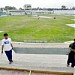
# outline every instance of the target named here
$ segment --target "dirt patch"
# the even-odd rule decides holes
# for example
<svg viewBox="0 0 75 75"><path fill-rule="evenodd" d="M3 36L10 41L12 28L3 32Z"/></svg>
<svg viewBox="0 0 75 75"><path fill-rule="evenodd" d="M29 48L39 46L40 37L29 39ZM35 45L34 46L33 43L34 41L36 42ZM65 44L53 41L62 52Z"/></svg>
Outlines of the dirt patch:
<svg viewBox="0 0 75 75"><path fill-rule="evenodd" d="M65 24L68 26L75 28L75 24Z"/></svg>
<svg viewBox="0 0 75 75"><path fill-rule="evenodd" d="M4 32L5 31L0 31L0 33Z"/></svg>

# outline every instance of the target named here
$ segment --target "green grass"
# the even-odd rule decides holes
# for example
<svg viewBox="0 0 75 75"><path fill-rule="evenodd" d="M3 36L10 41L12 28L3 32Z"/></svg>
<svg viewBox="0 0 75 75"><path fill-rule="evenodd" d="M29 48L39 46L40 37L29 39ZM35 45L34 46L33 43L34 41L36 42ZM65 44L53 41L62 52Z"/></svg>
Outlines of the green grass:
<svg viewBox="0 0 75 75"><path fill-rule="evenodd" d="M44 18L40 18L38 21L38 19L33 17L34 16L28 15L24 15L26 16L14 16L0 17L0 30L7 32L9 34L13 41L21 41L21 42L25 40L38 40L47 41L52 43L57 42L55 43L59 42L63 42L71 40L73 40L75 36L74 35L74 31L75 29L71 27L64 25L67 24L72 24L75 22L72 20L70 20L74 18L73 16L57 15L44 15L47 16L56 17L56 19L51 18L51 19ZM3 33L0 33L0 41L3 37Z"/></svg>

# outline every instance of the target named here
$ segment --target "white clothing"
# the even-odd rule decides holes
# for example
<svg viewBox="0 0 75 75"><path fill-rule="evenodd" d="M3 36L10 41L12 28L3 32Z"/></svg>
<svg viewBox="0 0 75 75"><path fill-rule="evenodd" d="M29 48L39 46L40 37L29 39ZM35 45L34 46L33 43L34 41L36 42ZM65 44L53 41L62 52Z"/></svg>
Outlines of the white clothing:
<svg viewBox="0 0 75 75"><path fill-rule="evenodd" d="M3 39L2 41L2 45L4 45L4 46L3 50L6 51L10 51L12 49L11 44L12 44L11 39L12 38L7 38L9 39Z"/></svg>

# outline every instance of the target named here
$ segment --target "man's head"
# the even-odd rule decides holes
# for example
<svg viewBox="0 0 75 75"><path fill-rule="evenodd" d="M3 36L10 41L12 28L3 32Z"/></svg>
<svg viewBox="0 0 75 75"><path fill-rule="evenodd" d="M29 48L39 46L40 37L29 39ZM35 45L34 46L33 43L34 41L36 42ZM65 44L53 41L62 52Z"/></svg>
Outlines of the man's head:
<svg viewBox="0 0 75 75"><path fill-rule="evenodd" d="M4 33L4 38L7 39L8 39L8 34L6 33Z"/></svg>

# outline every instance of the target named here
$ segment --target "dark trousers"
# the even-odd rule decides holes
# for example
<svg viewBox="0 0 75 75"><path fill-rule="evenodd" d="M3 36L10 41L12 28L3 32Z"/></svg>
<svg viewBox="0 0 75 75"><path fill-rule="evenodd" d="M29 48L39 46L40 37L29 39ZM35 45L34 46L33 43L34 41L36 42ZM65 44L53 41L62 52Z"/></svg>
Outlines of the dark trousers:
<svg viewBox="0 0 75 75"><path fill-rule="evenodd" d="M67 64L69 65L71 62L71 67L74 67L75 65L75 53L71 51L68 56L68 59Z"/></svg>
<svg viewBox="0 0 75 75"><path fill-rule="evenodd" d="M12 61L12 50L8 51L5 51L5 53L7 57L10 62Z"/></svg>

